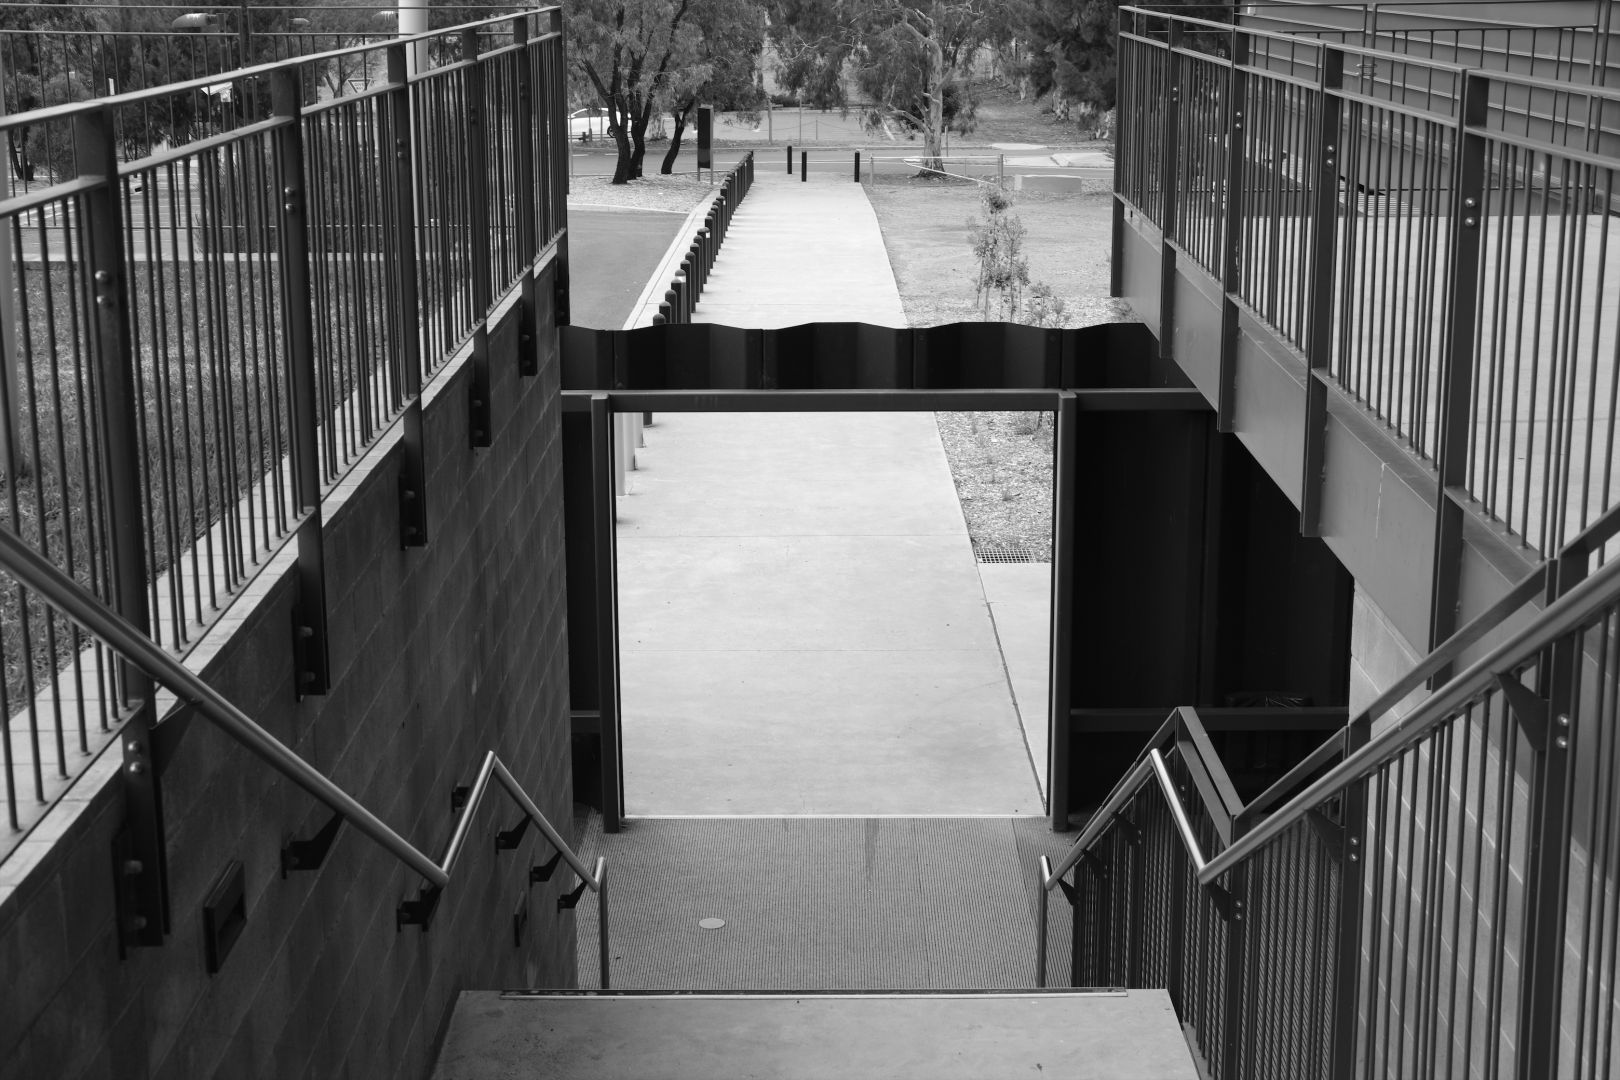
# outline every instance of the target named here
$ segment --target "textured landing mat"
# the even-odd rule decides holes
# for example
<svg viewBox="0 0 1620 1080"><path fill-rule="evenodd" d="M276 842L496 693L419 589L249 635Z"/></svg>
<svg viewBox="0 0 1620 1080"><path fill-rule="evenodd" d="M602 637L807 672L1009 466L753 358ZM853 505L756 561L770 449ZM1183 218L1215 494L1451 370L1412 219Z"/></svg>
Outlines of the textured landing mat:
<svg viewBox="0 0 1620 1080"><path fill-rule="evenodd" d="M814 990L1015 989L1035 986L1035 863L1040 854L1061 855L1074 836L1052 834L1043 818L635 818L618 835L604 835L594 815L583 839L587 861L600 854L608 857L613 988L631 990ZM1050 899L1049 982L1068 983L1071 915L1060 894ZM589 898L578 907L580 987L596 987L597 914Z"/></svg>

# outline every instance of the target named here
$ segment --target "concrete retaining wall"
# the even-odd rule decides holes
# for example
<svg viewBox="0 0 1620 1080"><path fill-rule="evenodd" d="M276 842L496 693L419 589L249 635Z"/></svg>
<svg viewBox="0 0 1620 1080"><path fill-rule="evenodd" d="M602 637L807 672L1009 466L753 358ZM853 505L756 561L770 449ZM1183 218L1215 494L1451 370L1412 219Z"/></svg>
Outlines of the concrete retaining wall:
<svg viewBox="0 0 1620 1080"><path fill-rule="evenodd" d="M163 778L172 911L168 943L120 958L114 923L111 842L123 816L116 758L98 763L47 828L61 838L0 905L0 1077L425 1077L456 995L461 989L573 984L573 915L557 912L553 897L576 882L565 870L531 890L526 870L552 853L532 828L519 851L496 852L488 837L519 819L503 796L487 799L430 931L395 928L395 906L415 894L421 880L355 832L344 830L320 871L279 876L279 849L287 839L311 836L330 815L203 721L196 721ZM373 453L346 482L341 506L326 511L326 555L334 689L328 697L295 701L290 636L293 577L285 567L226 617L228 639L205 665L205 676L224 694L436 859L452 832L451 787L472 782L484 752L493 748L565 834L571 813L557 351L547 326L539 378L517 377L517 321L510 316L490 334L496 428L491 450L468 449L468 366L446 372L431 386L425 411L430 547L400 550L397 454ZM216 975L205 970L201 905L211 886L234 859L245 866L246 929ZM514 944L514 913L527 906L522 944Z"/></svg>

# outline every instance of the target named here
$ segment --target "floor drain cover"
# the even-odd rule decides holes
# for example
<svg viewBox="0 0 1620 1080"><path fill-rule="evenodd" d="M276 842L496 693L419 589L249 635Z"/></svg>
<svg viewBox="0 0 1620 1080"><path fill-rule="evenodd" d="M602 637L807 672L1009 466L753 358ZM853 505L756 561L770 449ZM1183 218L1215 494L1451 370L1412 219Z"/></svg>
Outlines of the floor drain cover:
<svg viewBox="0 0 1620 1080"><path fill-rule="evenodd" d="M1033 553L1027 548L1019 546L1009 547L975 547L975 555L978 562L1003 564L1020 563L1031 563L1035 561Z"/></svg>
<svg viewBox="0 0 1620 1080"><path fill-rule="evenodd" d="M699 926L705 929L717 929L725 926L725 920L717 918L706 918L699 921Z"/></svg>

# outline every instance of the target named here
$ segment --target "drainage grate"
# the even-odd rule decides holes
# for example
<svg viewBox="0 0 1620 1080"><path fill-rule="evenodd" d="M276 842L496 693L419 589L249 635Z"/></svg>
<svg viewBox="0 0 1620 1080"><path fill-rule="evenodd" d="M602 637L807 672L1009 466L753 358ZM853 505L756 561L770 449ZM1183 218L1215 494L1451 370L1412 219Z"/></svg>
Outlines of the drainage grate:
<svg viewBox="0 0 1620 1080"><path fill-rule="evenodd" d="M1004 547L983 547L975 546L976 559L980 563L1013 564L1018 563L1033 563L1035 559L1033 554L1029 549L1020 546Z"/></svg>

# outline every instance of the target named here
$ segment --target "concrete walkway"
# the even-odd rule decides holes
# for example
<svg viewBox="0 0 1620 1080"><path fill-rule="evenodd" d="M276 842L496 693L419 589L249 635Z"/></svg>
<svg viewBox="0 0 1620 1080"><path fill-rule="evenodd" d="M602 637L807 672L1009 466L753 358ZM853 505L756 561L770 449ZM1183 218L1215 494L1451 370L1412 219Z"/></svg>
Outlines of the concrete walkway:
<svg viewBox="0 0 1620 1080"><path fill-rule="evenodd" d="M618 533L626 808L631 815L767 814L1040 814L1041 801L953 483L931 414L660 414L619 505ZM875 216L859 185L827 179L803 184L763 173L735 219L698 311L699 320L762 327L841 319L904 326L903 312Z"/></svg>

